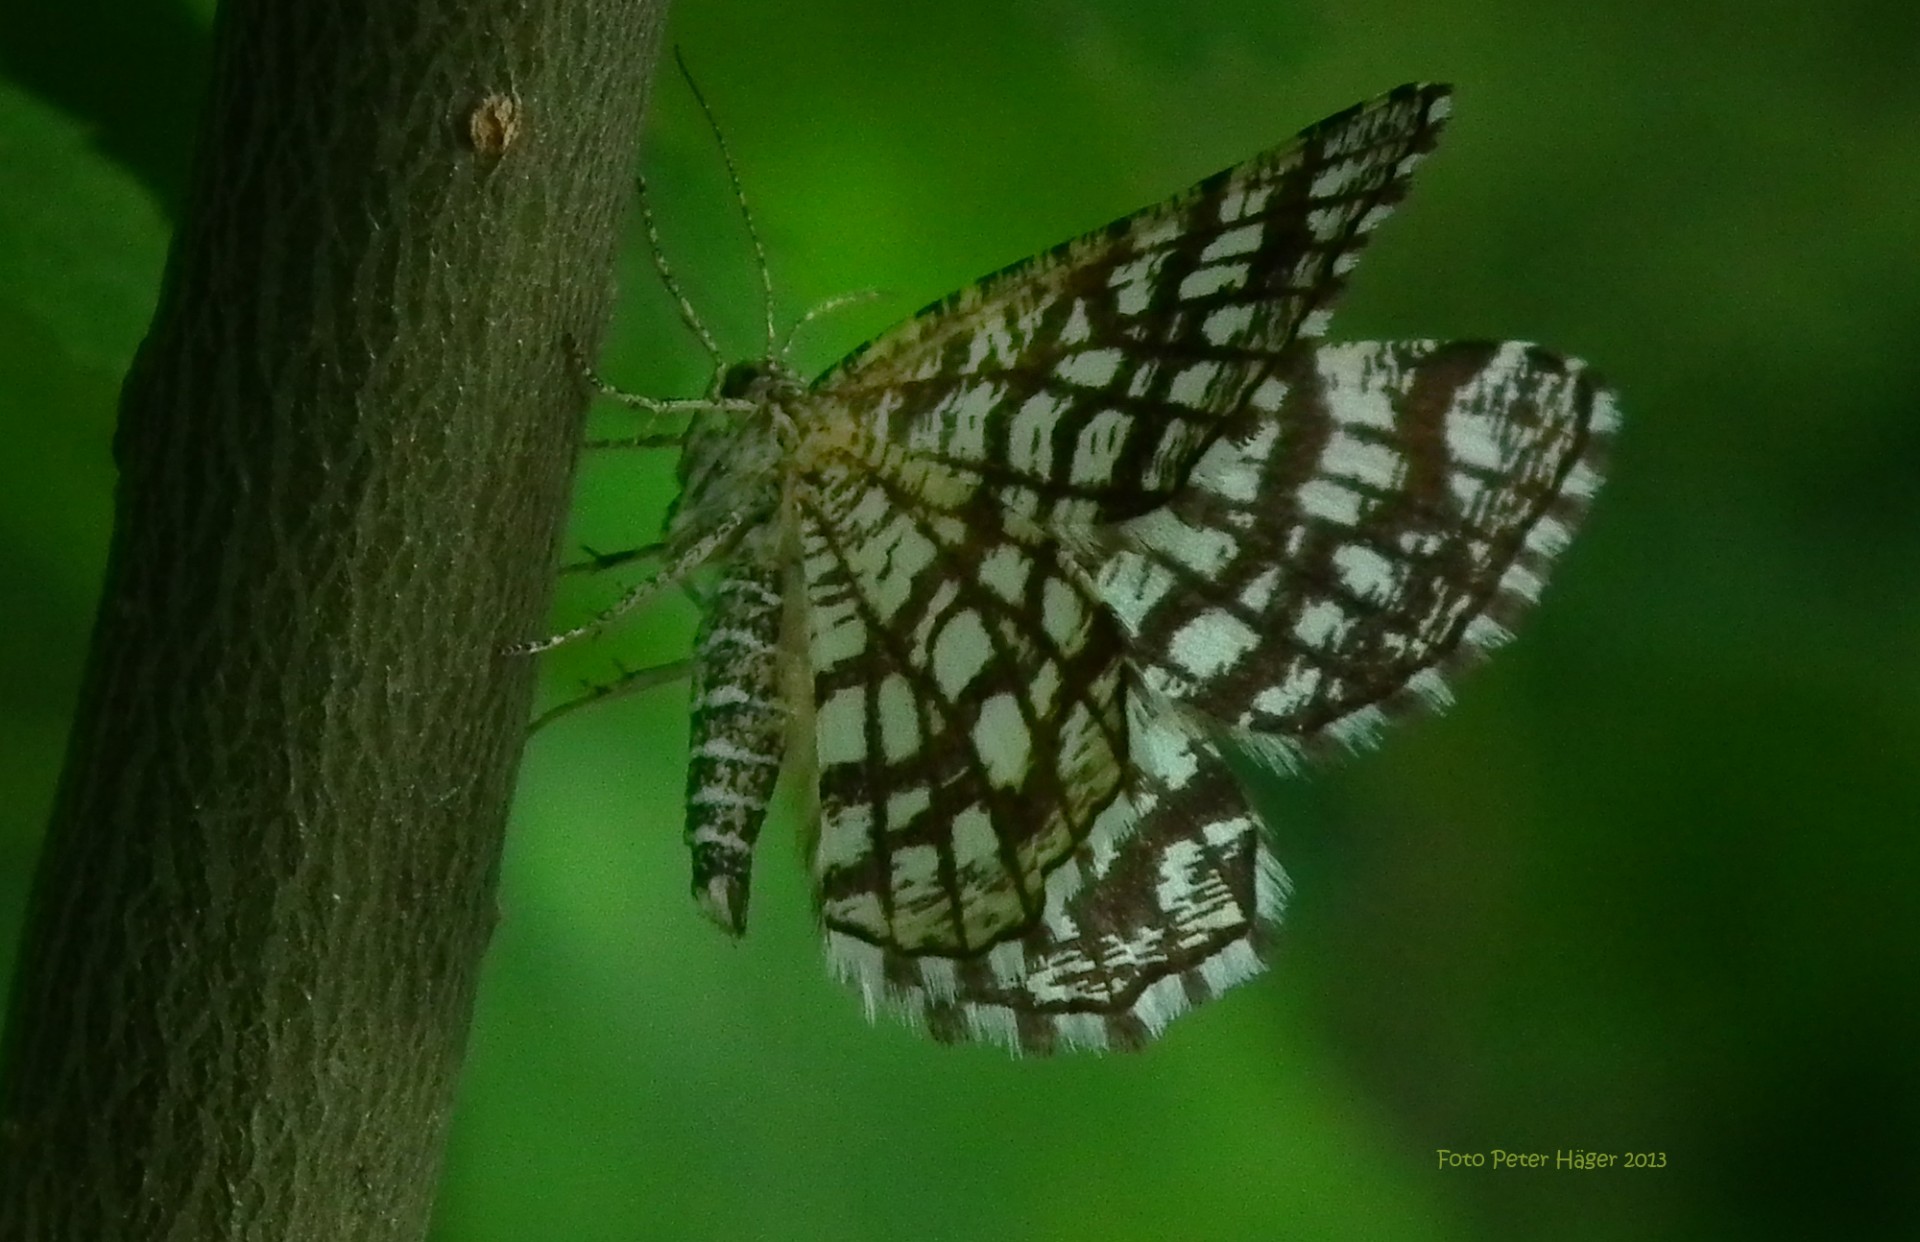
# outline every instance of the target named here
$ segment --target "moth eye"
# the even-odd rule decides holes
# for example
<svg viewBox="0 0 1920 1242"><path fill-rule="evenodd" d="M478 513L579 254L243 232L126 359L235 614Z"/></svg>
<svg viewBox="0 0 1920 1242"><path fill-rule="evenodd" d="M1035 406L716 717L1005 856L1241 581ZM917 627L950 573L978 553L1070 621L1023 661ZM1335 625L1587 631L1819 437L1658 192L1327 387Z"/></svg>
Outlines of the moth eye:
<svg viewBox="0 0 1920 1242"><path fill-rule="evenodd" d="M723 376L718 395L724 399L742 398L748 395L756 382L763 376L764 370L758 362L742 362L730 366Z"/></svg>

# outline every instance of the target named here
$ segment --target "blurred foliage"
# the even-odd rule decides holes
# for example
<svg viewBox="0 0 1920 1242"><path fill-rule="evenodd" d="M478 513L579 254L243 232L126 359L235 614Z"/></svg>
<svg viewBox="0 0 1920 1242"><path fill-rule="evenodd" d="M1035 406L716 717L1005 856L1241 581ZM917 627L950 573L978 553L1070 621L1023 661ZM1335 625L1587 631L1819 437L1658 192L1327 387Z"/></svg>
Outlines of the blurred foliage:
<svg viewBox="0 0 1920 1242"><path fill-rule="evenodd" d="M809 328L800 353L814 367L969 278L1164 195L1403 79L1451 79L1461 91L1445 147L1363 263L1334 334L1535 338L1592 360L1618 384L1629 417L1608 489L1523 638L1465 686L1451 715L1398 728L1381 752L1258 792L1298 887L1274 973L1184 1020L1143 1056L1025 1063L863 1022L855 998L824 978L788 816L763 846L751 937L729 945L692 913L678 828L686 707L677 688L570 719L531 747L436 1237L442 1242L530 1239L1800 1238L1917 1236L1920 1147L1920 478L1920 77L1920 10L1910 5L1745 6L1708 0L1313 1L984 0L973 4L682 2L672 31L722 118L765 237L784 321L835 292L872 287L893 295ZM0 970L7 962L56 773L108 531L115 386L150 307L207 61L204 4L93 0L0 18L0 693ZM643 148L668 250L731 354L758 349L757 283L717 157L682 84L663 73ZM604 373L634 391L691 393L706 382L635 237ZM669 463L619 458L585 465L575 537L599 547L647 540L668 497ZM549 691L685 648L692 614L672 604L605 644L556 656ZM1663 1151L1661 1171L1439 1170L1435 1151ZM569 589L565 618L597 602Z"/></svg>

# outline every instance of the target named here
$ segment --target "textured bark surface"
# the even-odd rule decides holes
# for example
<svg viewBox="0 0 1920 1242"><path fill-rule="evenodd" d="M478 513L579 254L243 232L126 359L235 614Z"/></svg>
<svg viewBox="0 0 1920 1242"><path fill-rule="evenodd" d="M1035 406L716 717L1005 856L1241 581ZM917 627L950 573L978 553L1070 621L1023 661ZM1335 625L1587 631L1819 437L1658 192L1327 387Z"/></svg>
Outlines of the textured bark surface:
<svg viewBox="0 0 1920 1242"><path fill-rule="evenodd" d="M82 699L29 916L8 1027L0 1104L0 1237L11 1239L417 1239L425 1235L481 959L494 919L495 874L531 689L532 662L500 652L541 627L586 392L569 363L569 341L590 357L609 309L616 225L629 194L642 102L665 6L650 0L333 0L316 4L230 0L221 16L206 132L154 326L122 394L116 531Z"/></svg>

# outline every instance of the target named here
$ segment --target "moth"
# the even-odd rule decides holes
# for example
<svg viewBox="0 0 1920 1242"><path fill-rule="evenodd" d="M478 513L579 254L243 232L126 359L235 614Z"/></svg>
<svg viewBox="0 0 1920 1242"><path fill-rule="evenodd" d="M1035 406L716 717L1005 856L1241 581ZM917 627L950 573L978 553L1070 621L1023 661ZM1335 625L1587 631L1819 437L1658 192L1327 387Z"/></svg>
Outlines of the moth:
<svg viewBox="0 0 1920 1242"><path fill-rule="evenodd" d="M1260 972L1289 884L1221 753L1232 746L1281 769L1365 744L1391 715L1446 704L1454 671L1507 639L1595 494L1618 415L1610 391L1581 363L1522 342L1325 342L1330 309L1369 236L1398 202L1449 115L1448 87L1410 84L1347 110L1162 202L982 279L931 305L808 382L777 353L718 369L701 400L621 399L685 426L628 442L678 447L680 492L646 578L594 623L526 648L538 650L596 627L667 586L693 583L704 608L691 663L692 734L686 822L695 898L723 929L744 932L754 844L784 765L806 790L807 853L830 965L878 1008L900 1011L942 1039L992 1040L1022 1052L1140 1047L1179 1014ZM608 692L657 683L683 666L630 673Z"/></svg>

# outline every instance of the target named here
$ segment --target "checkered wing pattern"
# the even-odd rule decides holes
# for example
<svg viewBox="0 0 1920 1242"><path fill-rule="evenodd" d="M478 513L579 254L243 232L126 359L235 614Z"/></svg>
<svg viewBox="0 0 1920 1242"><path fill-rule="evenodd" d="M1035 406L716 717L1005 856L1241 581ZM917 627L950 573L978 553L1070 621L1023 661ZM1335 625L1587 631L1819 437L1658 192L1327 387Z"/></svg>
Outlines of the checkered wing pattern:
<svg viewBox="0 0 1920 1242"><path fill-rule="evenodd" d="M1046 883L1115 803L1122 786L1126 749L1120 636L1054 540L947 470L885 472L850 462L836 469L821 463L799 494L815 709L814 750L818 761L819 837L812 862L829 931L904 954L963 958L979 954L1034 925L1057 895Z"/></svg>
<svg viewBox="0 0 1920 1242"><path fill-rule="evenodd" d="M1260 969L1268 929L1281 913L1287 884L1233 778L1211 745L1136 691L1129 695L1127 773L1122 790L1080 852L1063 867L1070 896L1050 904L1039 920L985 956L951 961L924 955L912 959L851 940L835 945L836 955L858 979L884 978L893 998L924 1015L931 1032L943 1039L985 1039L1033 1053L1068 1047L1134 1050L1190 1006L1215 996Z"/></svg>
<svg viewBox="0 0 1920 1242"><path fill-rule="evenodd" d="M1062 1046L1136 1047L1184 1008L1256 970L1262 924L1278 917L1284 883L1218 753L1140 685L1123 634L1062 541L996 505L976 481L945 467L914 467L895 447L882 452L892 468L818 461L798 494L816 714L811 726L819 799L812 862L832 963L879 1004L905 1010L945 1038L988 1038L1034 1052Z"/></svg>
<svg viewBox="0 0 1920 1242"><path fill-rule="evenodd" d="M1387 705L1438 694L1440 668L1491 637L1531 594L1594 482L1605 398L1579 367L1525 346L1317 345L1330 304L1370 232L1397 201L1448 112L1444 87L1405 87L1311 128L1290 144L960 292L829 371L806 395L788 492L802 566L819 806L812 860L832 962L878 1005L903 1009L946 1038L990 1038L1021 1049L1138 1046L1178 1013L1255 972L1286 885L1215 746L1232 733L1284 758L1326 735L1351 739Z"/></svg>
<svg viewBox="0 0 1920 1242"><path fill-rule="evenodd" d="M1446 87L1406 86L1319 123L1288 144L1209 178L1189 191L968 286L845 360L816 387L854 409L875 438L905 446L916 460L962 468L1002 506L1057 530L1140 513L1175 493L1194 457L1261 382L1273 357L1295 339L1321 336L1333 302L1371 233L1403 197L1413 169L1433 146L1450 108Z"/></svg>
<svg viewBox="0 0 1920 1242"><path fill-rule="evenodd" d="M1538 598L1550 561L1565 545L1600 481L1601 460L1617 421L1610 395L1582 365L1527 344L1403 342L1332 345L1290 352L1226 424L1171 502L1123 525L1119 549L1098 570L1099 596L1126 633L1130 663L1155 693L1250 736L1254 749L1284 766L1331 743L1360 744L1398 706L1445 704L1450 667L1506 640L1510 624Z"/></svg>

